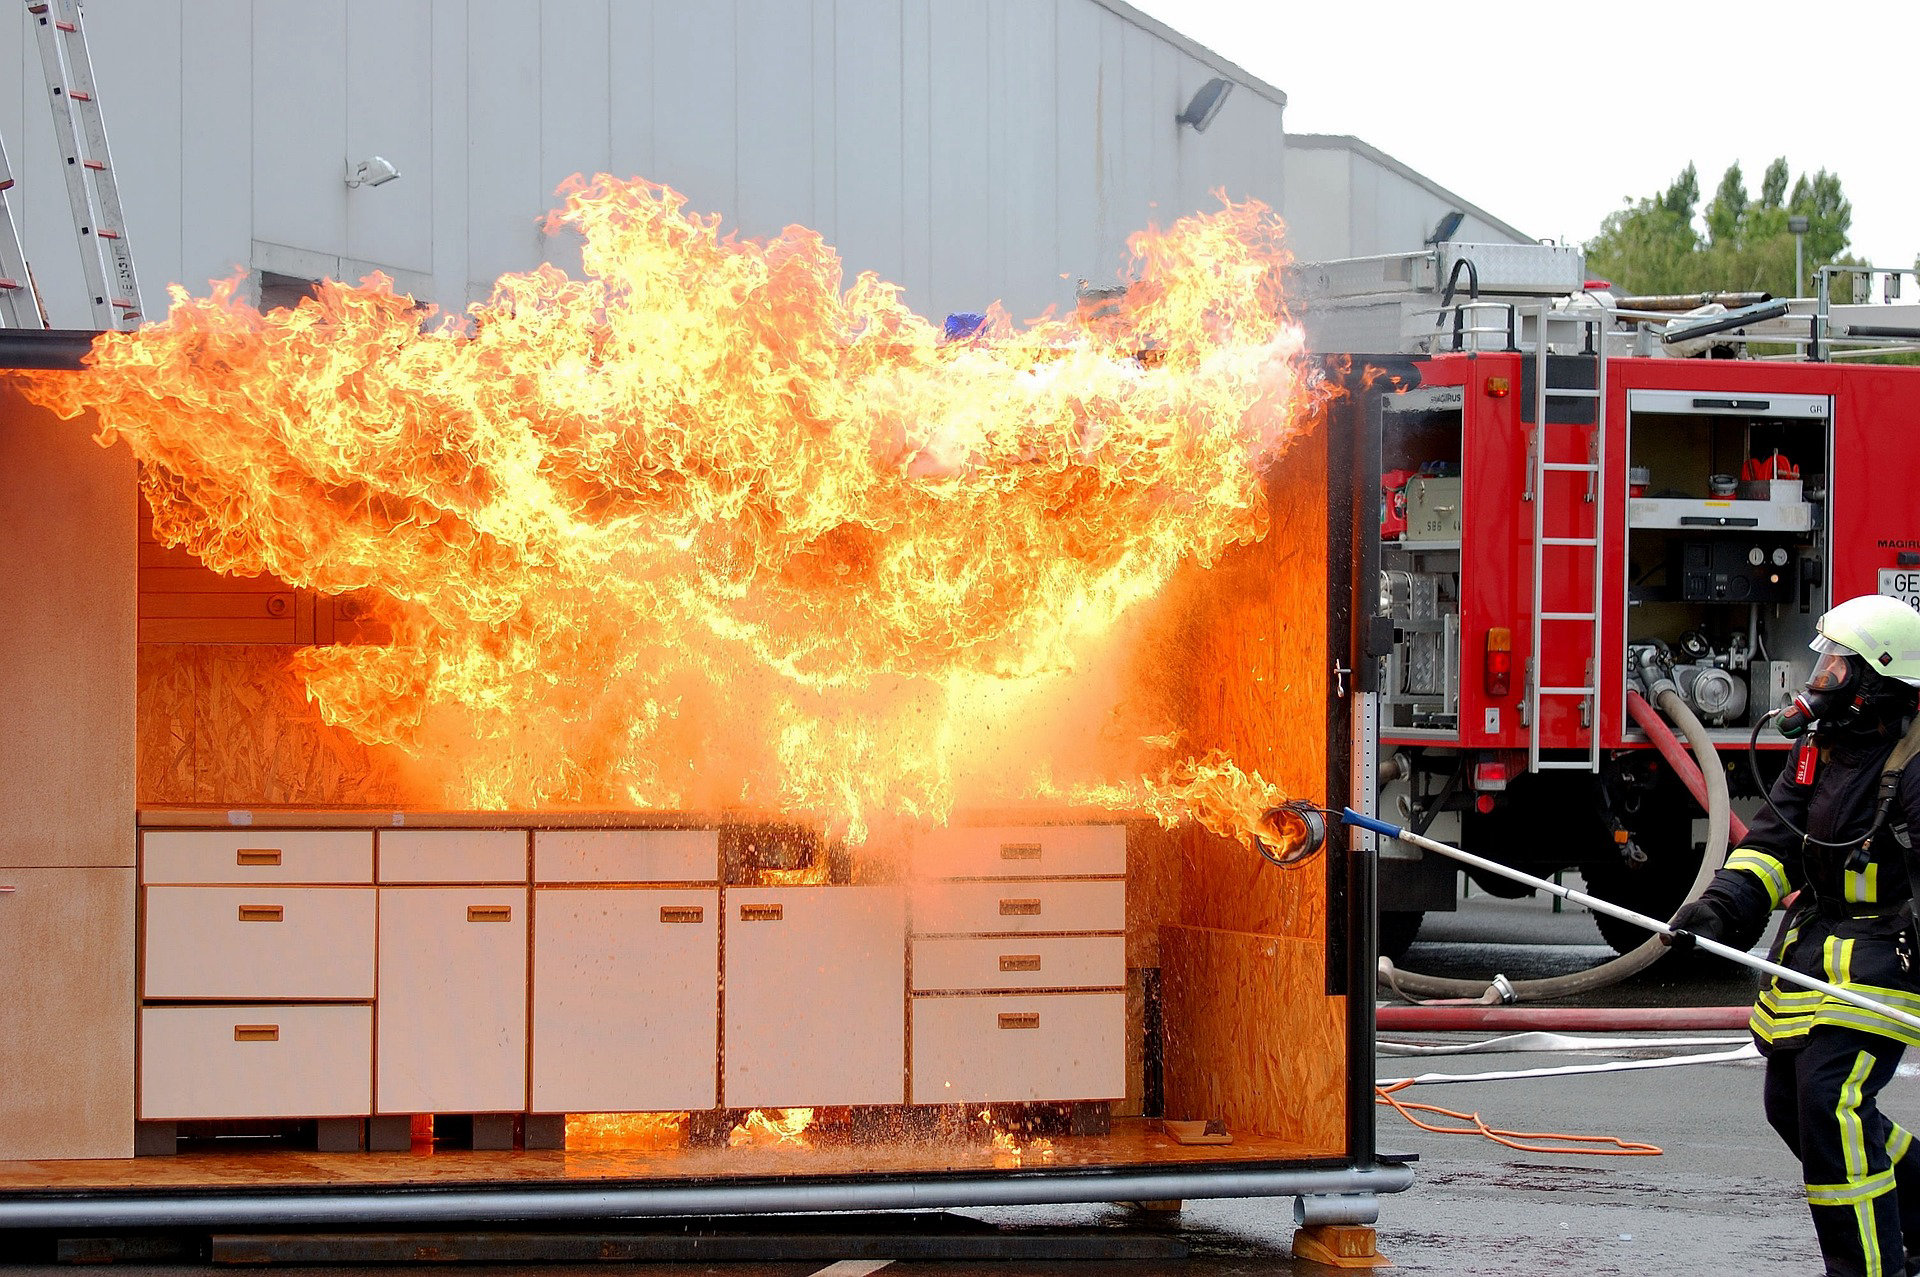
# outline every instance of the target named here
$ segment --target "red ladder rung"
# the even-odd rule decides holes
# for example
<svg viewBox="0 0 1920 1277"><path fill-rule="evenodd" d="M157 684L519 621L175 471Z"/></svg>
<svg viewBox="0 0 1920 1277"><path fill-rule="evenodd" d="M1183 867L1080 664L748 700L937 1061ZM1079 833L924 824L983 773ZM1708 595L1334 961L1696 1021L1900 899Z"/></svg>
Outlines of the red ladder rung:
<svg viewBox="0 0 1920 1277"><path fill-rule="evenodd" d="M121 237L119 232L102 228L96 230L95 233L99 238L112 240L116 240Z"/></svg>
<svg viewBox="0 0 1920 1277"><path fill-rule="evenodd" d="M11 290L19 289L22 285L18 281L11 278L4 277L0 277L0 289Z"/></svg>
<svg viewBox="0 0 1920 1277"><path fill-rule="evenodd" d="M68 96L70 100L82 102L92 102L92 97L88 94L80 91L68 90Z"/></svg>
<svg viewBox="0 0 1920 1277"><path fill-rule="evenodd" d="M60 30L70 33L76 32L77 27L73 24L56 19L54 25Z"/></svg>
<svg viewBox="0 0 1920 1277"><path fill-rule="evenodd" d="M107 166L104 162L96 160L82 160L83 167L93 170L100 171L105 170Z"/></svg>
<svg viewBox="0 0 1920 1277"><path fill-rule="evenodd" d="M7 178L0 181L0 192L9 189L14 185L14 179Z"/></svg>

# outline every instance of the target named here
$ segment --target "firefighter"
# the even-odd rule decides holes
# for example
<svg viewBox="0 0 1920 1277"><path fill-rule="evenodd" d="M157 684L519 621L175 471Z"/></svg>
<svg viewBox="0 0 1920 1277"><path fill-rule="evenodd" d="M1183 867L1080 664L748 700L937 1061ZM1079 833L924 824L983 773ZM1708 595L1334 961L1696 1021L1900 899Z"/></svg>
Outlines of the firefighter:
<svg viewBox="0 0 1920 1277"><path fill-rule="evenodd" d="M1801 735L1744 840L1702 894L1675 914L1676 947L1687 948L1698 935L1746 949L1757 942L1773 909L1798 892L1771 954L1776 963L1847 987L1907 1012L1920 1013L1920 973L1914 970L1914 887L1920 879L1909 830L1920 831L1920 767L1903 767L1920 740L1914 727L1920 684L1920 614L1899 599L1874 594L1844 601L1821 617L1813 645L1818 661L1804 691L1780 717L1781 731ZM1920 1034L1886 1017L1773 979L1758 995L1749 1026L1766 1061L1764 1107L1767 1119L1801 1162L1808 1205L1829 1275L1920 1274L1920 1155L1910 1134L1880 1112L1875 1097L1892 1077L1906 1045L1920 1043Z"/></svg>

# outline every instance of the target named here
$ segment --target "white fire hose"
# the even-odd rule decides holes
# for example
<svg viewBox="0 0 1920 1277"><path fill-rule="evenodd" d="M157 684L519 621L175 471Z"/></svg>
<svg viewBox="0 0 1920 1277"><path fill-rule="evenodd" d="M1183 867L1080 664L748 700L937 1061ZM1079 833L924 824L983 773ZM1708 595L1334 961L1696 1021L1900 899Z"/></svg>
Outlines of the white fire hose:
<svg viewBox="0 0 1920 1277"><path fill-rule="evenodd" d="M1586 907L1661 936L1688 937L1701 950L1890 1019L1920 1033L1920 1018L1847 988L1796 971L1712 939L1683 931L1665 922L1515 869L1347 808L1340 813L1344 823L1387 836Z"/></svg>

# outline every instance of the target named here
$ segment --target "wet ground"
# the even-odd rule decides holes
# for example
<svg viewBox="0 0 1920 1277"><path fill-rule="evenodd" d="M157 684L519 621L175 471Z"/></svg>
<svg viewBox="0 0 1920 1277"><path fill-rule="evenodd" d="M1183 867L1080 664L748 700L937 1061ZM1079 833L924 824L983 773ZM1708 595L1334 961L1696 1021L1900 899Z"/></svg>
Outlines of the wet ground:
<svg viewBox="0 0 1920 1277"><path fill-rule="evenodd" d="M1516 1151L1477 1137L1427 1134L1387 1109L1379 1110L1379 1143L1421 1155L1413 1189L1381 1200L1378 1246L1399 1272L1477 1277L1537 1277L1541 1274L1809 1274L1821 1268L1793 1162L1759 1115L1761 1065L1752 1059L1625 1072L1420 1084L1404 1097L1483 1115L1491 1125L1521 1131L1612 1135L1661 1147L1659 1156L1577 1156ZM957 1226L972 1235L1069 1230L1105 1257L1078 1260L835 1261L655 1264L646 1271L742 1277L1017 1274L1088 1272L1215 1277L1243 1274L1323 1274L1338 1271L1290 1257L1293 1200L1189 1202L1177 1216L1112 1206L971 1211ZM1474 895L1457 916L1434 915L1403 964L1431 974L1532 977L1580 969L1611 956L1581 911L1554 912L1546 900L1507 901ZM1522 1070L1725 1051L1744 1043L1744 1034L1725 1031L1638 1036L1644 1045L1597 1047L1590 1035L1552 1050L1410 1057L1381 1053L1377 1078ZM1729 1005L1750 1000L1755 981L1741 969L1696 961L1658 967L1589 1003L1600 1005ZM1891 1115L1910 1126L1920 1123L1920 1068L1910 1061L1882 1097ZM956 1226L895 1216L805 1226L843 1232ZM1429 1046L1482 1041L1495 1035L1395 1032L1382 1033L1384 1040ZM1183 1245L1189 1257L1120 1259L1130 1239L1146 1248ZM116 1273L171 1274L208 1270L196 1265L119 1264ZM543 1273L607 1272L607 1264L542 1265ZM7 1274L73 1270L16 1262ZM463 1267L464 1272L527 1271L518 1265ZM1685 1045L1686 1036L1718 1040ZM282 1267L280 1273L329 1271Z"/></svg>

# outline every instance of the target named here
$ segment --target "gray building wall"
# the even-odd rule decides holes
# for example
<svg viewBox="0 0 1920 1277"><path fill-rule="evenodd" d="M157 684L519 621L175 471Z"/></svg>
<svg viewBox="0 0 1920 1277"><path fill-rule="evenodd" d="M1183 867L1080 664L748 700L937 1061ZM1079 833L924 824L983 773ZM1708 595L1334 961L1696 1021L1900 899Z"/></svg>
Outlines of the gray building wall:
<svg viewBox="0 0 1920 1277"><path fill-rule="evenodd" d="M566 176L600 170L667 183L744 235L764 236L794 221L819 230L848 263L903 285L907 302L933 316L1003 300L1017 319L1071 302L1075 280L1115 279L1132 230L1214 204L1211 189L1282 206L1284 95L1117 0L164 0L88 0L86 24L148 314L160 313L170 281L197 293L237 268L353 279L379 268L417 296L455 307L484 295L495 276L550 260L577 267L577 249L539 228ZM19 181L15 202L34 275L58 325L90 326L36 48L23 7L0 25L0 66L19 67L16 91L0 91L0 123ZM1219 74L1238 86L1204 135L1173 120L1197 88ZM347 189L347 166L376 153L398 165L402 178L379 188Z"/></svg>
<svg viewBox="0 0 1920 1277"><path fill-rule="evenodd" d="M1452 210L1467 214L1451 239L1474 243L1532 243L1536 240L1356 137L1340 135L1295 134L1287 138L1287 184L1283 206L1289 243L1297 261L1325 261L1420 250L1441 218Z"/></svg>

